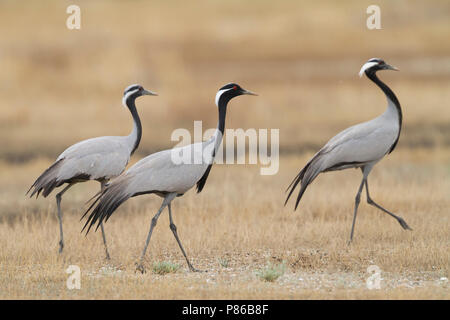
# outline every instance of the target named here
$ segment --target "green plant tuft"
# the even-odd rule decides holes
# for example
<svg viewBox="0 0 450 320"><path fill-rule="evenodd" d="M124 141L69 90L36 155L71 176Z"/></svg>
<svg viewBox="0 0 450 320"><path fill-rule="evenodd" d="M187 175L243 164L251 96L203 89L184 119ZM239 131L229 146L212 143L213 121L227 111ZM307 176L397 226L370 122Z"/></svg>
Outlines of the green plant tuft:
<svg viewBox="0 0 450 320"><path fill-rule="evenodd" d="M261 280L271 282L275 281L277 279L285 273L286 267L284 262L276 265L270 264L256 272L256 274Z"/></svg>
<svg viewBox="0 0 450 320"><path fill-rule="evenodd" d="M163 261L161 262L157 262L153 263L153 268L152 266L153 273L161 275L164 275L168 273L176 273L179 268L180 270L180 265L175 263Z"/></svg>

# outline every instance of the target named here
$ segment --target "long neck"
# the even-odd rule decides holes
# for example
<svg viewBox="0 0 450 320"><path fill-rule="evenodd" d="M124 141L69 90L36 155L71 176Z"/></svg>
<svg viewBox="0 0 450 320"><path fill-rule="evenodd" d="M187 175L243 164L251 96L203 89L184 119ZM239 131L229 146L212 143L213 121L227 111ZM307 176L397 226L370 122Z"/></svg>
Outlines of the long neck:
<svg viewBox="0 0 450 320"><path fill-rule="evenodd" d="M224 102L219 103L219 107L218 108L219 113L218 126L217 128L221 133L223 137L225 126L225 120L226 116L227 106L228 101Z"/></svg>
<svg viewBox="0 0 450 320"><path fill-rule="evenodd" d="M388 100L390 100L400 111L401 112L400 104L396 96L392 90L384 83L378 78L375 72L370 72L372 73L367 73L368 78L372 80L376 85L380 87L380 88L385 94Z"/></svg>
<svg viewBox="0 0 450 320"><path fill-rule="evenodd" d="M227 107L228 100L221 100L220 102L219 100L218 113L218 117L219 117L216 131L214 135L214 140L215 138L214 145L215 143L213 156L214 157L221 142L224 134L225 127L225 123Z"/></svg>
<svg viewBox="0 0 450 320"><path fill-rule="evenodd" d="M384 83L378 78L375 72L371 72L366 74L370 80L371 79L385 94L387 99L388 104L388 108L386 112L394 111L397 115L399 128L397 137L389 152L390 154L396 146L399 139L400 134L402 126L402 110L399 102L396 96L392 90Z"/></svg>
<svg viewBox="0 0 450 320"><path fill-rule="evenodd" d="M208 166L201 178L197 183L197 192L201 192L205 184L213 164L214 160L223 137L225 126L226 110L227 104L230 99L226 99L226 101L219 101L218 107L219 111L219 117L217 129L211 139L203 143L203 147L209 146L213 143L214 148L210 154L206 154L209 156L203 158L208 164Z"/></svg>
<svg viewBox="0 0 450 320"><path fill-rule="evenodd" d="M130 111L132 115L133 119L133 127L132 131L128 137L127 136L130 146L130 155L132 155L139 145L142 135L142 127L140 119L135 105L135 101L136 97L132 96L130 96L125 102L126 105Z"/></svg>

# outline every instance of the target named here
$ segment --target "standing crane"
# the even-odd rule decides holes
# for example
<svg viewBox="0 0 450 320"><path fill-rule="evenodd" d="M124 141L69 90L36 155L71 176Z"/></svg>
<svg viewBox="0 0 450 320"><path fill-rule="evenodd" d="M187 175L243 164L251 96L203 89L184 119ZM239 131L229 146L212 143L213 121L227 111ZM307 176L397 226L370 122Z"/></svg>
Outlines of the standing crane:
<svg viewBox="0 0 450 320"><path fill-rule="evenodd" d="M140 119L136 108L135 101L138 97L145 95L157 95L156 93L146 90L140 85L136 84L129 86L125 89L122 101L123 105L128 108L132 116L134 122L132 132L127 136L108 136L93 138L79 142L71 146L61 153L54 163L40 175L27 192L27 194L32 190L30 197L36 194L36 199L42 191L43 197L47 197L54 189L63 185L67 184L56 196L60 232L59 253L62 253L64 247L61 204L62 195L76 183L94 180L100 182L102 191L108 180L121 174L124 170L131 156L137 148L140 142L142 134L142 128ZM106 259L110 258L107 246L103 224L101 230L106 253Z"/></svg>
<svg viewBox="0 0 450 320"><path fill-rule="evenodd" d="M152 154L142 159L122 174L109 182L88 209L85 215L93 208L87 220L83 230L88 226L86 235L93 225L97 223L96 231L103 221L107 221L117 208L129 198L145 194L155 194L163 198L162 205L152 219L148 235L136 270L145 273L143 262L147 248L149 244L153 230L162 211L167 205L169 213L170 227L190 270L194 272L200 271L193 267L189 260L178 236L176 227L172 217L171 203L174 198L181 196L197 184L197 193L201 192L204 187L213 164L215 155L221 143L224 131L227 105L232 98L242 95L256 95L242 88L238 84L230 83L220 88L216 95L215 101L218 108L218 126L214 134L209 140L177 148L166 150ZM185 158L189 161L179 161ZM191 159L201 159L197 161Z"/></svg>
<svg viewBox="0 0 450 320"><path fill-rule="evenodd" d="M375 164L395 149L400 135L402 123L402 112L400 104L393 91L377 77L376 72L380 70L399 70L387 64L382 59L372 58L363 65L359 73L360 77L364 74L378 86L385 93L387 100L387 109L383 114L372 120L349 127L335 136L322 148L318 151L294 179L288 188L289 192L285 205L300 182L300 188L295 205L296 209L305 191L319 173L358 167L362 170L363 177L355 199L354 213L349 243L352 242L358 206L360 202L360 197L363 187L366 187L367 202L396 219L404 230L412 230L404 220L376 203L369 195L368 182L368 176Z"/></svg>

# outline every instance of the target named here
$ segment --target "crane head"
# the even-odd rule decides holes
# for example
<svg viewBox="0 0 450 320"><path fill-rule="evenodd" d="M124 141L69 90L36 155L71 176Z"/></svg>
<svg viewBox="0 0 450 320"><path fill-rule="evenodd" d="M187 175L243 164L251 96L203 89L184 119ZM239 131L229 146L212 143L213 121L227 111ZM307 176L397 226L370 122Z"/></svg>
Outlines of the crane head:
<svg viewBox="0 0 450 320"><path fill-rule="evenodd" d="M127 107L127 103L126 103L129 98L134 99L144 95L148 95L157 96L157 93L144 89L142 85L136 84L132 84L126 88L124 92L122 101L124 106Z"/></svg>
<svg viewBox="0 0 450 320"><path fill-rule="evenodd" d="M393 70L398 71L398 69L388 64L383 60L378 58L372 58L367 61L362 67L359 73L360 78L365 73L374 73L380 70Z"/></svg>
<svg viewBox="0 0 450 320"><path fill-rule="evenodd" d="M128 95L129 94L138 94L138 96L145 95L152 95L157 96L157 93L144 89L143 86L142 86L138 84L132 84L126 88L124 92L124 96Z"/></svg>
<svg viewBox="0 0 450 320"><path fill-rule="evenodd" d="M216 95L215 102L218 107L220 102L226 103L230 100L235 97L242 95L256 95L254 96L258 95L250 91L243 89L242 87L235 83L230 83L225 85L219 89Z"/></svg>

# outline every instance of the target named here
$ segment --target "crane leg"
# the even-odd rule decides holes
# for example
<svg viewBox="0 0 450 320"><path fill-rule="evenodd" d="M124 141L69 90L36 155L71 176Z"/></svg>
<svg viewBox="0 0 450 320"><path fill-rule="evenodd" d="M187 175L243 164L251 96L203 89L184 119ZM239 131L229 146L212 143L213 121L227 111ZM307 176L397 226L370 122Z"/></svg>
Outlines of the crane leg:
<svg viewBox="0 0 450 320"><path fill-rule="evenodd" d="M100 227L101 227L102 237L104 245L106 258L108 260L110 260L110 255L108 249L104 227L103 222L101 222ZM107 182L103 181L101 183L101 191L103 191L106 183Z"/></svg>
<svg viewBox="0 0 450 320"><path fill-rule="evenodd" d="M56 195L56 199L58 215L59 224L60 234L59 249L59 253L62 253L64 247L63 232L62 220L61 203L62 196L72 185L73 187L73 183L69 183L63 190Z"/></svg>
<svg viewBox="0 0 450 320"><path fill-rule="evenodd" d="M352 225L350 237L348 244L352 243L353 238L355 223L357 214L357 210L360 202L360 198L363 187L367 180L367 178L373 167L374 163L370 164L367 164L362 167L361 168L363 174L363 178L359 188L356 196L355 201L354 215Z"/></svg>
<svg viewBox="0 0 450 320"><path fill-rule="evenodd" d="M100 225L102 234L103 242L104 243L106 259L109 260L110 260L110 257L107 245L107 243L104 229L103 222Z"/></svg>
<svg viewBox="0 0 450 320"><path fill-rule="evenodd" d="M146 241L141 257L137 266L136 271L138 271L142 273L145 273L145 269L143 265L143 262L147 248L149 244L153 230L157 223L157 221L164 208L170 203L176 195L177 194L170 194L165 197L161 206L158 211L153 218L152 218L149 232Z"/></svg>
<svg viewBox="0 0 450 320"><path fill-rule="evenodd" d="M397 220L404 230L412 230L404 220L400 217L385 209L376 203L372 200L369 194L369 191L367 179L365 181L367 200L368 204L372 205L379 209L388 214Z"/></svg>
<svg viewBox="0 0 450 320"><path fill-rule="evenodd" d="M182 245L177 233L177 229L174 223L173 222L171 209L171 205L169 202L168 207L169 213L170 227L179 246L185 258L189 268L192 272L201 272L201 270L199 270L193 267L189 260L185 251Z"/></svg>
<svg viewBox="0 0 450 320"><path fill-rule="evenodd" d="M352 241L354 232L355 223L357 214L358 207L360 202L360 197L362 190L363 189L366 177L364 176L359 188L355 199L355 203L353 220L352 225L349 242L348 243L349 245Z"/></svg>

